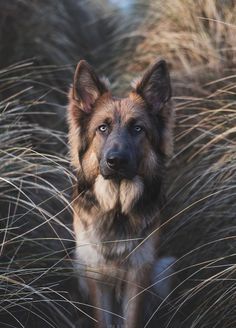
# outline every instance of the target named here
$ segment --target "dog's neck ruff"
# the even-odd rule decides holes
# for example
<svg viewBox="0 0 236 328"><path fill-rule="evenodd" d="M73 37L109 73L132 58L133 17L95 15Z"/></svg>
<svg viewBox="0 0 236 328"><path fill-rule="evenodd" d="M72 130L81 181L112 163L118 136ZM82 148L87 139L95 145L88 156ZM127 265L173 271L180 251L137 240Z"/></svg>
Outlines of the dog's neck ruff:
<svg viewBox="0 0 236 328"><path fill-rule="evenodd" d="M132 180L122 180L119 182L112 180L106 180L99 174L95 181L95 183L82 190L79 188L76 201L77 205L75 209L78 215L80 228L78 229L77 240L77 247L81 247L86 243L91 245L90 248L101 254L103 258L107 261L126 257L134 249L154 230L156 229L159 223L160 183L154 188L144 183L141 177L137 176Z"/></svg>
<svg viewBox="0 0 236 328"><path fill-rule="evenodd" d="M94 192L102 211L106 212L116 208L120 209L121 213L126 214L130 213L135 205L141 197L143 193L144 189L142 180L139 176L135 176L132 180L128 180L124 179L119 182L114 180L108 180L104 179L102 175L99 174L95 181L94 188Z"/></svg>

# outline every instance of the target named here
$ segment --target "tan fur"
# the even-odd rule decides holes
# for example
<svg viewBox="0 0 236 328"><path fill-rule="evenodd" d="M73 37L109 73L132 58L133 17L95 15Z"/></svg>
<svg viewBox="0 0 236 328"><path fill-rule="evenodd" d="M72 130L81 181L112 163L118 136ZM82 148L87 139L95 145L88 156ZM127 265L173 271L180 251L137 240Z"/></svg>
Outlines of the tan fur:
<svg viewBox="0 0 236 328"><path fill-rule="evenodd" d="M115 181L109 180L105 180L102 176L100 173L96 179L94 186L94 191L96 195L98 201L101 207L104 211L109 211L113 209L117 205L119 198L119 186Z"/></svg>
<svg viewBox="0 0 236 328"><path fill-rule="evenodd" d="M126 214L130 212L134 205L141 196L143 192L143 188L144 188L142 180L139 176L136 176L135 178L131 180L127 180L125 179L121 181L120 188L120 199L121 209L122 213Z"/></svg>
<svg viewBox="0 0 236 328"><path fill-rule="evenodd" d="M150 286L150 273L151 269L150 266L143 266L141 270L136 275L135 280L135 284L132 284L133 280L133 273L129 272L127 276L128 286L126 296L124 303L124 313L126 314L126 318L127 324L124 326L127 328L135 328L142 327L141 325L143 313L144 299L143 294L143 290L149 286Z"/></svg>
<svg viewBox="0 0 236 328"><path fill-rule="evenodd" d="M91 147L86 153L82 161L82 168L84 173L88 180L89 181L91 181L98 176L99 172L99 165L97 157L93 147Z"/></svg>
<svg viewBox="0 0 236 328"><path fill-rule="evenodd" d="M142 179L137 175L133 180L129 180L123 179L119 185L117 182L110 180L106 180L99 174L95 182L94 187L94 191L101 207L102 207L104 211L109 211L113 209L117 206L118 202L120 202L121 208L122 213L126 214L132 209L134 205L141 196L143 192L143 184Z"/></svg>
<svg viewBox="0 0 236 328"><path fill-rule="evenodd" d="M78 150L81 147L79 135L80 131L80 127L79 127L76 119L78 115L77 114L76 106L77 106L72 96L72 87L69 93L69 97L68 118L68 123L70 127L69 132L69 147L70 153L71 163L76 170L79 170L80 166L78 154Z"/></svg>

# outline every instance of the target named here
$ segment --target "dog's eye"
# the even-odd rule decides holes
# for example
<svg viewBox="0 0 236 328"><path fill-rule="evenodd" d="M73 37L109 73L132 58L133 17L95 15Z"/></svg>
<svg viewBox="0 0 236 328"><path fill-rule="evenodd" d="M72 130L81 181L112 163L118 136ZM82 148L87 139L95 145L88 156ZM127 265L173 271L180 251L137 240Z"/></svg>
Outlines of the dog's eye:
<svg viewBox="0 0 236 328"><path fill-rule="evenodd" d="M134 125L133 128L134 132L138 133L144 130L143 129L142 127L138 125Z"/></svg>
<svg viewBox="0 0 236 328"><path fill-rule="evenodd" d="M107 124L103 124L99 126L98 129L99 131L103 133L107 131L108 127Z"/></svg>

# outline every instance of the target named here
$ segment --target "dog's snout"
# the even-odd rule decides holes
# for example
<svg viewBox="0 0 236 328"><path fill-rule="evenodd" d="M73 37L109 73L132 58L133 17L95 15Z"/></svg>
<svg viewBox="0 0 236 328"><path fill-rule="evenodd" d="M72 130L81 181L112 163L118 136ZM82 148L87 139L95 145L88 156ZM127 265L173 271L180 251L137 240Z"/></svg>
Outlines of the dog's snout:
<svg viewBox="0 0 236 328"><path fill-rule="evenodd" d="M107 166L111 169L118 170L120 169L126 164L127 160L126 156L123 154L117 153L111 152L113 153L109 153L106 159Z"/></svg>
<svg viewBox="0 0 236 328"><path fill-rule="evenodd" d="M102 175L106 179L132 179L137 173L137 161L136 154L134 150L132 150L131 144L128 136L123 133L123 135L118 135L114 133L110 135L107 140L103 150L102 156L100 162L100 171Z"/></svg>
<svg viewBox="0 0 236 328"><path fill-rule="evenodd" d="M113 155L112 155L108 157L106 161L108 166L111 168L115 168L119 166L119 158L117 156Z"/></svg>

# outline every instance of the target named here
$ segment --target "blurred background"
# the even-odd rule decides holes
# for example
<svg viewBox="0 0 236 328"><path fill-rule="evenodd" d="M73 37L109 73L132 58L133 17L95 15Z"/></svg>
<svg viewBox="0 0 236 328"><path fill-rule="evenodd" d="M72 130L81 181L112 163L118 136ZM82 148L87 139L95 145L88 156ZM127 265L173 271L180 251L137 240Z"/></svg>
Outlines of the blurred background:
<svg viewBox="0 0 236 328"><path fill-rule="evenodd" d="M161 213L162 221L160 255L170 255L176 258L173 277L174 286L170 294L165 300L159 301L156 308L151 310L146 327L211 328L232 328L236 326L236 260L235 256L236 216L236 2L232 0L149 0L145 1L133 0L57 0L0 0L0 327L77 327L90 327L94 321L90 318L91 309L77 287L77 279L73 270L73 257L74 241L70 200L75 177L70 167L67 146L67 130L66 115L67 95L77 62L82 58L88 60L99 74L109 76L114 94L125 95L129 89L130 81L141 74L157 57L166 59L171 70L176 116L174 156L169 160L166 187L166 204Z"/></svg>

